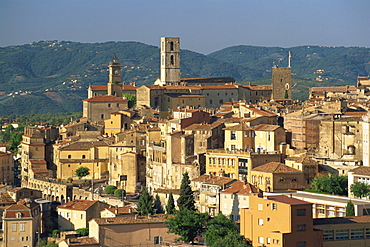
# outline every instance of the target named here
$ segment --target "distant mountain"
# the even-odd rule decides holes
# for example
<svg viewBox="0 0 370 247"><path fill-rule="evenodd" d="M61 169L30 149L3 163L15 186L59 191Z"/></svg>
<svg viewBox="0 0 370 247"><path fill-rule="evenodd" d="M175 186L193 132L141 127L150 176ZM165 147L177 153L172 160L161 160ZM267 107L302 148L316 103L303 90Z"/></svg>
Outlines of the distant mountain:
<svg viewBox="0 0 370 247"><path fill-rule="evenodd" d="M87 97L86 90L89 84L106 84L108 79L107 66L115 53L122 65L122 80L127 83L136 82L138 86L146 84L152 84L159 75L159 51L158 47L136 42L112 42L88 44L75 42L61 41L41 41L25 45L0 48L0 115L55 112L71 112L82 111L82 105L81 100ZM249 81L256 83L266 84L270 83L272 65L286 66L288 49L293 53L292 67L295 74L294 81L297 85L293 93L294 98L303 99L307 96L307 85L333 85L354 84L358 75L368 75L370 70L370 49L355 47L330 47L306 46L289 48L244 46L231 47L206 55L186 50L181 50L181 74L182 78L207 77L233 77L239 82L245 83Z"/></svg>

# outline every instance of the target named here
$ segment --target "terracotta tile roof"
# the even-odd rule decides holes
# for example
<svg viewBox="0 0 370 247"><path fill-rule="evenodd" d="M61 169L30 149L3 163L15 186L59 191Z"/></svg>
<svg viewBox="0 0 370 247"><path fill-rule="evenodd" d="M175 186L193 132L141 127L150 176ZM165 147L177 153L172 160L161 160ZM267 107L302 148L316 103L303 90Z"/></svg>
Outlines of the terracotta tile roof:
<svg viewBox="0 0 370 247"><path fill-rule="evenodd" d="M0 204L14 204L15 202L10 196L8 193L0 193Z"/></svg>
<svg viewBox="0 0 370 247"><path fill-rule="evenodd" d="M267 199L279 202L286 204L295 205L299 205L312 204L310 203L305 201L290 197L283 195L279 195L275 196L268 196Z"/></svg>
<svg viewBox="0 0 370 247"><path fill-rule="evenodd" d="M356 87L354 86L339 86L337 87L313 87L311 88L311 92L343 92L343 93L348 91L352 91L356 90Z"/></svg>
<svg viewBox="0 0 370 247"><path fill-rule="evenodd" d="M241 105L244 107L258 115L263 116L271 117L272 116L278 116L274 113L272 113L264 110L258 109L254 107L247 106Z"/></svg>
<svg viewBox="0 0 370 247"><path fill-rule="evenodd" d="M22 218L28 218L32 217L31 210L25 205L24 205L15 204L11 205L4 210L4 214L3 218L7 219L12 218L17 218L17 213L21 213L22 214Z"/></svg>
<svg viewBox="0 0 370 247"><path fill-rule="evenodd" d="M263 165L258 166L252 169L252 171L262 172L269 173L301 173L303 172L299 170L285 165L285 164L277 162L270 162Z"/></svg>
<svg viewBox="0 0 370 247"><path fill-rule="evenodd" d="M58 148L61 150L91 150L89 149L93 146L91 142L75 142L73 143L69 143L71 144Z"/></svg>
<svg viewBox="0 0 370 247"><path fill-rule="evenodd" d="M252 193L262 193L262 191L251 184L249 183L245 183L241 181L238 180L230 185L231 186L226 189L219 192L222 193L234 194L235 193L241 195L248 195Z"/></svg>
<svg viewBox="0 0 370 247"><path fill-rule="evenodd" d="M98 202L99 201L83 200L74 200L69 202L68 202L57 207L59 209L67 209L72 210L85 211L94 204Z"/></svg>
<svg viewBox="0 0 370 247"><path fill-rule="evenodd" d="M230 89L235 89L239 88L235 85L203 85L200 87L204 90L211 90L216 89L214 90Z"/></svg>
<svg viewBox="0 0 370 247"><path fill-rule="evenodd" d="M165 86L163 87L167 90L189 90L191 89L196 90L200 90L201 88L202 87L195 85L187 86L183 86L177 85L179 86L167 85L169 86Z"/></svg>
<svg viewBox="0 0 370 247"><path fill-rule="evenodd" d="M102 211L106 210L116 215L133 214L138 212L137 210L130 206L124 206L126 207L122 207L114 208L116 207L108 208L107 208Z"/></svg>
<svg viewBox="0 0 370 247"><path fill-rule="evenodd" d="M50 171L46 168L32 168L32 171L35 173L47 173Z"/></svg>
<svg viewBox="0 0 370 247"><path fill-rule="evenodd" d="M97 245L100 243L93 237L88 237L90 238L83 237L81 238L71 238L63 240L63 242L67 243L68 246L80 246L93 245Z"/></svg>
<svg viewBox="0 0 370 247"><path fill-rule="evenodd" d="M107 85L90 85L91 90L94 91L107 91Z"/></svg>
<svg viewBox="0 0 370 247"><path fill-rule="evenodd" d="M236 181L238 180L226 177L211 176L207 174L206 174L199 176L199 177L192 180L192 181L197 182L201 182L205 184L221 185L225 185Z"/></svg>
<svg viewBox="0 0 370 247"><path fill-rule="evenodd" d="M305 155L303 156L298 156L300 157L296 156L297 157L293 156L286 158L286 160L290 160L293 161L297 163L305 164L310 163L319 163L317 162L311 158Z"/></svg>
<svg viewBox="0 0 370 247"><path fill-rule="evenodd" d="M122 88L124 90L135 90L139 87L137 87L133 85L123 85Z"/></svg>
<svg viewBox="0 0 370 247"><path fill-rule="evenodd" d="M362 216L349 216L343 217L323 218L319 218L313 219L313 222L314 226L317 225L325 225L340 224L344 224L363 223L370 223L370 215L364 215Z"/></svg>
<svg viewBox="0 0 370 247"><path fill-rule="evenodd" d="M128 224L138 224L159 223L165 223L167 220L166 215L159 214L157 215L151 216L150 218L147 216L138 216L137 218L133 217L125 217L105 218L95 218L90 221L94 221L99 225L107 225ZM173 217L171 215L167 217Z"/></svg>
<svg viewBox="0 0 370 247"><path fill-rule="evenodd" d="M42 159L30 159L30 161L29 159L30 163L35 164L46 164L46 161Z"/></svg>
<svg viewBox="0 0 370 247"><path fill-rule="evenodd" d="M361 175L370 176L370 167L368 166L360 166L358 167L357 167L353 169L352 169L348 172L353 172L355 174Z"/></svg>
<svg viewBox="0 0 370 247"><path fill-rule="evenodd" d="M274 131L280 128L281 127L277 125L261 124L259 125L254 127L254 130L259 131Z"/></svg>
<svg viewBox="0 0 370 247"><path fill-rule="evenodd" d="M252 128L245 123L239 123L239 124L223 128L225 129L223 130L231 130L240 131L250 130L254 129Z"/></svg>
<svg viewBox="0 0 370 247"><path fill-rule="evenodd" d="M126 102L128 101L120 97L116 97L111 95L106 95L104 96L94 96L94 97L83 100L83 101L88 102Z"/></svg>

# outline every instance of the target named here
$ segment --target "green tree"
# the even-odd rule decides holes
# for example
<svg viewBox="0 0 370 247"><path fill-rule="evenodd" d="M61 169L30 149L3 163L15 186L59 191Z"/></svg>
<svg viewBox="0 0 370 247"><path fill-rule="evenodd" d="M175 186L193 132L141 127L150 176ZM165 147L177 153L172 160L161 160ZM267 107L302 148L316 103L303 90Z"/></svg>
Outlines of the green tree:
<svg viewBox="0 0 370 247"><path fill-rule="evenodd" d="M141 195L140 195L137 206L137 210L138 210L140 215L144 215L153 214L154 210L153 202L153 198L148 192L146 188L145 188Z"/></svg>
<svg viewBox="0 0 370 247"><path fill-rule="evenodd" d="M190 186L190 181L188 173L187 172L183 174L183 177L181 182L180 191L180 195L177 201L178 206L180 211L186 209L195 211L195 204L193 194L193 192Z"/></svg>
<svg viewBox="0 0 370 247"><path fill-rule="evenodd" d="M88 167L80 167L75 171L75 175L80 179L83 177L84 177L90 174L89 169Z"/></svg>
<svg viewBox="0 0 370 247"><path fill-rule="evenodd" d="M176 212L174 200L172 192L170 192L166 208L166 214L175 214Z"/></svg>
<svg viewBox="0 0 370 247"><path fill-rule="evenodd" d="M18 147L20 144L22 140L22 138L23 132L15 132L13 133L12 133L10 138L8 147L16 153L18 152Z"/></svg>
<svg viewBox="0 0 370 247"><path fill-rule="evenodd" d="M356 182L352 184L350 189L354 196L359 198L366 197L369 195L370 191L370 185L366 184L368 183L358 182Z"/></svg>
<svg viewBox="0 0 370 247"><path fill-rule="evenodd" d="M320 177L316 176L313 180L311 185L314 192L332 194L338 195L342 195L346 196L348 193L348 177L346 176L330 175L332 176L322 176Z"/></svg>
<svg viewBox="0 0 370 247"><path fill-rule="evenodd" d="M218 242L214 243L215 244L211 247L252 247L252 245L248 244L248 243L244 237L245 236L241 236L238 232L231 232L223 238L219 239Z"/></svg>
<svg viewBox="0 0 370 247"><path fill-rule="evenodd" d="M235 232L239 235L238 229L237 226L234 221L228 218L224 215L222 214L218 214L217 216L208 222L207 226L206 237L207 245L212 246L214 246L218 241L222 239L226 236L230 234Z"/></svg>
<svg viewBox="0 0 370 247"><path fill-rule="evenodd" d="M203 233L205 229L206 220L208 219L208 213L198 213L193 210L189 210L185 208L184 210L178 211L175 217L170 217L166 223L170 233L174 233L180 236L176 241L183 241L186 243L194 243L195 238Z"/></svg>
<svg viewBox="0 0 370 247"><path fill-rule="evenodd" d="M118 197L122 198L123 193L123 189L117 189L115 190L113 195L116 197Z"/></svg>
<svg viewBox="0 0 370 247"><path fill-rule="evenodd" d="M128 101L128 107L130 108L134 108L136 105L136 96L131 94L126 93L124 94L123 95L124 98L125 96Z"/></svg>
<svg viewBox="0 0 370 247"><path fill-rule="evenodd" d="M117 188L116 186L112 185L107 185L105 188L104 192L107 194L113 195L115 191Z"/></svg>
<svg viewBox="0 0 370 247"><path fill-rule="evenodd" d="M347 203L346 208L346 216L355 216L355 212L354 205L350 199Z"/></svg>
<svg viewBox="0 0 370 247"><path fill-rule="evenodd" d="M89 234L89 228L78 228L80 229L76 229L76 232L80 234L82 236L88 236Z"/></svg>

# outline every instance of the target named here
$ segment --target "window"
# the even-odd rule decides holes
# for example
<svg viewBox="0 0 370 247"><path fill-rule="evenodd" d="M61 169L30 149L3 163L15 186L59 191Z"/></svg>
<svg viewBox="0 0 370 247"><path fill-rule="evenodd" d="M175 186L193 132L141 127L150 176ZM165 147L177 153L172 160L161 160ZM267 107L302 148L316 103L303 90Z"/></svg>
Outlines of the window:
<svg viewBox="0 0 370 247"><path fill-rule="evenodd" d="M236 145L231 145L231 151L237 150L236 149Z"/></svg>
<svg viewBox="0 0 370 247"><path fill-rule="evenodd" d="M324 241L330 241L334 240L334 231L332 230L327 230L329 231L324 231L323 236Z"/></svg>
<svg viewBox="0 0 370 247"><path fill-rule="evenodd" d="M154 245L161 244L162 242L162 237L160 236L155 236L154 239Z"/></svg>
<svg viewBox="0 0 370 247"><path fill-rule="evenodd" d="M230 139L232 140L236 140L236 131L231 131Z"/></svg>
<svg viewBox="0 0 370 247"><path fill-rule="evenodd" d="M74 213L74 218L77 219L78 219L77 213Z"/></svg>
<svg viewBox="0 0 370 247"><path fill-rule="evenodd" d="M210 104L212 104L212 100L210 100Z"/></svg>
<svg viewBox="0 0 370 247"><path fill-rule="evenodd" d="M297 212L297 216L305 216L306 214L306 209L298 209Z"/></svg>
<svg viewBox="0 0 370 247"><path fill-rule="evenodd" d="M299 247L306 247L306 241L300 241L302 242L297 242L296 246Z"/></svg>
<svg viewBox="0 0 370 247"><path fill-rule="evenodd" d="M104 114L101 114L101 119L104 119Z"/></svg>
<svg viewBox="0 0 370 247"><path fill-rule="evenodd" d="M170 64L173 65L174 65L174 56L172 54L170 57Z"/></svg>
<svg viewBox="0 0 370 247"><path fill-rule="evenodd" d="M318 212L318 214L325 214L325 210L324 209L320 209L319 207Z"/></svg>
<svg viewBox="0 0 370 247"><path fill-rule="evenodd" d="M71 218L71 213L66 213L66 218Z"/></svg>
<svg viewBox="0 0 370 247"><path fill-rule="evenodd" d="M258 219L258 225L263 225L264 223L263 219Z"/></svg>
<svg viewBox="0 0 370 247"><path fill-rule="evenodd" d="M81 214L81 219L84 219L84 214Z"/></svg>
<svg viewBox="0 0 370 247"><path fill-rule="evenodd" d="M261 210L259 211L263 210L263 204L258 204L258 210Z"/></svg>
<svg viewBox="0 0 370 247"><path fill-rule="evenodd" d="M297 231L306 231L306 225L304 224L300 225L297 225Z"/></svg>
<svg viewBox="0 0 370 247"><path fill-rule="evenodd" d="M20 223L20 231L23 232L25 231L25 223Z"/></svg>
<svg viewBox="0 0 370 247"><path fill-rule="evenodd" d="M264 237L258 237L258 243L264 243Z"/></svg>
<svg viewBox="0 0 370 247"><path fill-rule="evenodd" d="M364 238L364 229L351 229L351 239L360 239Z"/></svg>
<svg viewBox="0 0 370 247"><path fill-rule="evenodd" d="M267 244L270 244L271 243L271 239L269 238L266 239Z"/></svg>
<svg viewBox="0 0 370 247"><path fill-rule="evenodd" d="M26 238L26 241L30 241L31 239L30 235L29 237L28 235Z"/></svg>
<svg viewBox="0 0 370 247"><path fill-rule="evenodd" d="M336 235L335 239L337 240L344 239L349 239L349 230L347 229L343 230L336 230L335 235Z"/></svg>
<svg viewBox="0 0 370 247"><path fill-rule="evenodd" d="M109 109L111 106L110 102L108 105Z"/></svg>
<svg viewBox="0 0 370 247"><path fill-rule="evenodd" d="M277 210L277 204L275 203L271 203L271 210Z"/></svg>
<svg viewBox="0 0 370 247"><path fill-rule="evenodd" d="M17 224L16 223L12 223L12 231L15 232L17 231Z"/></svg>
<svg viewBox="0 0 370 247"><path fill-rule="evenodd" d="M366 238L370 238L370 228L366 228L365 231L365 236Z"/></svg>
<svg viewBox="0 0 370 247"><path fill-rule="evenodd" d="M15 237L10 237L10 240L13 241L15 240Z"/></svg>
<svg viewBox="0 0 370 247"><path fill-rule="evenodd" d="M24 237L20 237L20 241L24 241Z"/></svg>
<svg viewBox="0 0 370 247"><path fill-rule="evenodd" d="M85 159L87 157L84 155L82 155L82 159Z"/></svg>

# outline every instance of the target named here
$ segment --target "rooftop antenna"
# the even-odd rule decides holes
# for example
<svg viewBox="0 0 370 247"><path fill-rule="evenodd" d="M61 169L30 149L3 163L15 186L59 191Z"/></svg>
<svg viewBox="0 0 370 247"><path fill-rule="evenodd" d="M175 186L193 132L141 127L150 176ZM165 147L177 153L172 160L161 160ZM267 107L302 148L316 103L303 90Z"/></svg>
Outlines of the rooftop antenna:
<svg viewBox="0 0 370 247"><path fill-rule="evenodd" d="M291 63L292 55L290 51L288 53L288 67L291 67Z"/></svg>

